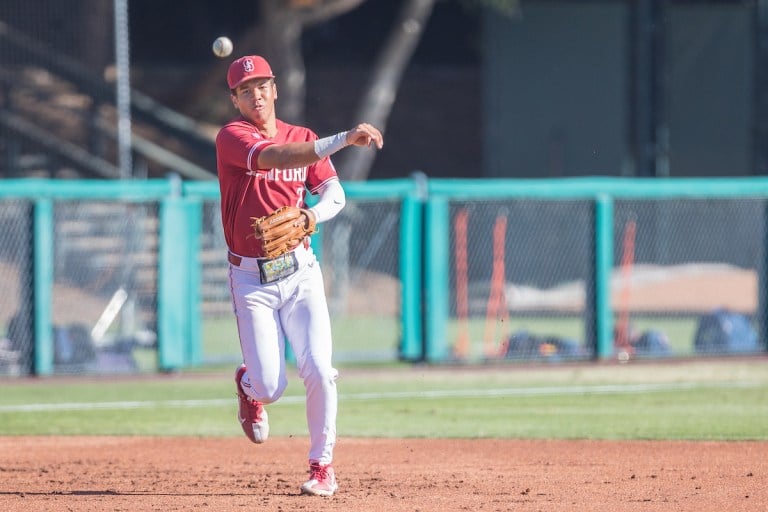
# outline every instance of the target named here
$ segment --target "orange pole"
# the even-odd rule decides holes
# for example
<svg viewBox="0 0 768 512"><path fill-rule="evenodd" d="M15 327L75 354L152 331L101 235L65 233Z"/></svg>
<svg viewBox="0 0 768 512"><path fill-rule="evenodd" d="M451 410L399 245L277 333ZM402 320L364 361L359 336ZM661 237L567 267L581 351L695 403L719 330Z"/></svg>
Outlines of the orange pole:
<svg viewBox="0 0 768 512"><path fill-rule="evenodd" d="M484 340L484 352L486 357L492 357L498 355L495 342L496 324L500 317L502 322L509 320L504 288L505 284L505 271L504 267L505 251L505 237L507 220L505 216L497 216L493 232L493 266L490 290L486 316L486 324Z"/></svg>
<svg viewBox="0 0 768 512"><path fill-rule="evenodd" d="M630 333L629 332L631 288L631 280L634 262L635 243L636 231L636 222L631 219L625 225L623 241L621 268L621 272L623 285L619 303L619 309L620 315L617 323L616 338L615 343L618 348L631 355Z"/></svg>
<svg viewBox="0 0 768 512"><path fill-rule="evenodd" d="M467 209L462 209L457 212L454 221L455 245L456 309L458 328L457 340L454 346L454 355L458 358L466 358L469 354L468 313L468 297L467 240L468 214Z"/></svg>

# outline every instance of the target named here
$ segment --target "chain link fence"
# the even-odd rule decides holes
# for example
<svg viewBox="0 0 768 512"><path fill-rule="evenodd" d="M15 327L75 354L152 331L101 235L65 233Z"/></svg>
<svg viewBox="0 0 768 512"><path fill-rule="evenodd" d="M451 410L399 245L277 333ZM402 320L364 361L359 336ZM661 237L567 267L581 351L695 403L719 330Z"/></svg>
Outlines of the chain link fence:
<svg viewBox="0 0 768 512"><path fill-rule="evenodd" d="M337 362L396 362L403 336L403 288L418 287L418 318L429 315L439 293L449 302L444 343L450 347L449 361L554 361L596 358L597 265L594 197L546 199L521 196L466 199L458 187L450 198L446 247L446 290L429 289L423 282L402 282L402 237L416 237L433 228L426 224L419 233L405 232L401 199L349 200L347 207L314 238L314 248L322 263L333 326ZM49 327L53 332L53 373L132 373L158 370L161 207L157 201L54 200L51 231L37 225L34 183L26 197L2 197L0 207L0 374L32 374L37 357L35 335ZM616 197L613 206L610 274L611 354L621 358L752 354L765 351L766 199L759 197L656 198L651 192L642 198ZM53 2L10 0L0 3L0 175L7 178L120 178L115 37L114 3L108 0L60 0ZM214 179L215 154L210 133L200 133L183 117L135 90L131 92L133 178L164 177L171 171L195 180ZM201 364L237 363L240 353L228 284L228 269L218 199L203 200L199 260L200 302L193 313L201 318ZM50 243L51 275L41 274L36 263ZM33 290L49 278L51 297L34 296ZM39 324L41 306L51 306L51 326ZM427 338L430 325L412 330ZM432 264L418 258L419 272ZM552 179L552 188L568 188Z"/></svg>
<svg viewBox="0 0 768 512"><path fill-rule="evenodd" d="M614 196L601 215L592 190L583 197L569 193L575 182L550 180L539 198L516 182L449 184L457 196L448 200L445 218L435 213L415 221L405 204L419 204L420 211L435 212L444 192L415 201L417 184L393 194L387 182L358 184L348 198L347 207L313 236L313 246L322 264L334 336L335 360L341 363L390 363L405 359L445 362L547 361L747 355L765 353L765 248L768 238L768 181L729 182L740 190L720 196L711 190L700 197L663 193L670 182L649 186L640 198L625 195L646 182L637 180L583 181L583 189L603 187ZM226 254L216 184L197 185L183 195L169 182L152 181L128 184L83 182L72 188L66 182L13 180L0 193L0 275L5 293L0 296L0 374L31 374L51 349L52 374L134 373L203 365L238 364L240 352L230 295ZM482 191L509 188L510 197L467 198L462 189L473 186ZM712 184L684 180L676 184L705 189Z"/></svg>
<svg viewBox="0 0 768 512"><path fill-rule="evenodd" d="M2 294L0 294L0 320L4 334L0 339L0 374L9 374L14 375L31 373L34 362L33 313L29 305L32 299L33 228L32 223L32 202L20 199L0 202L0 277Z"/></svg>
<svg viewBox="0 0 768 512"><path fill-rule="evenodd" d="M763 198L722 199L718 198L683 198L671 200L621 200L616 203L615 226L615 248L617 273L614 284L614 308L617 314L617 349L630 354L672 356L754 353L761 351L759 313L761 306L761 275L764 275L766 202Z"/></svg>
<svg viewBox="0 0 768 512"><path fill-rule="evenodd" d="M613 356L623 359L763 353L761 313L764 281L766 201L762 198L734 198L616 199L612 229L614 263L609 276L610 307L613 314ZM546 200L516 198L505 200L455 201L451 203L450 279L451 301L451 326L448 333L454 358L476 360L563 361L596 357L593 308L595 272L594 201Z"/></svg>
<svg viewBox="0 0 768 512"><path fill-rule="evenodd" d="M158 227L159 228L157 204L145 203L78 201L56 203L54 214L54 262L52 307L52 319L54 323L54 366L57 373L97 373L155 371L157 367L155 355L157 310Z"/></svg>
<svg viewBox="0 0 768 512"><path fill-rule="evenodd" d="M400 337L400 292L398 242L400 231L399 201L350 201L338 216L320 227L320 233L313 238L313 248L322 265L330 314L332 319L334 342L334 360L341 362L392 362L398 360L398 344ZM202 264L201 307L203 338L202 364L237 363L241 358L228 281L228 264L220 217L220 202L207 200L204 204L204 226L201 238L201 260Z"/></svg>
<svg viewBox="0 0 768 512"><path fill-rule="evenodd" d="M50 299L53 345L53 371L59 374L76 373L131 373L157 370L156 345L158 215L156 204L79 201L57 201L54 205L53 221L51 295ZM35 314L37 307L33 295L35 275L33 245L35 235L33 202L12 200L0 202L0 215L3 225L1 265L4 294L0 298L0 318L4 334L0 342L0 373L26 374L33 372L35 356Z"/></svg>
<svg viewBox="0 0 768 512"><path fill-rule="evenodd" d="M451 203L452 232L451 247L451 273L452 307L456 319L454 355L459 358L479 359L586 358L594 354L593 349L584 343L588 312L585 300L585 284L591 281L591 259L593 254L592 203L587 201L489 200L485 201L456 201Z"/></svg>

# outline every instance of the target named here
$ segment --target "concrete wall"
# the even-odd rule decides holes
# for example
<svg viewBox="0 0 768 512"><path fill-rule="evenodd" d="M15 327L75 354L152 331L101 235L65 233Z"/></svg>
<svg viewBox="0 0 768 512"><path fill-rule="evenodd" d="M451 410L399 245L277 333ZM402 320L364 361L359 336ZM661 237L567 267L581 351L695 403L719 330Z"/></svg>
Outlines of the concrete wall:
<svg viewBox="0 0 768 512"><path fill-rule="evenodd" d="M628 1L581 1L533 0L522 2L521 14L513 20L487 12L483 29L486 57L483 70L484 86L484 172L486 176L537 177L632 174L633 167L628 146L629 114L629 74ZM670 2L665 3L664 19L663 98L666 128L661 135L669 137L670 176L735 176L751 174L752 36L752 10L747 2Z"/></svg>

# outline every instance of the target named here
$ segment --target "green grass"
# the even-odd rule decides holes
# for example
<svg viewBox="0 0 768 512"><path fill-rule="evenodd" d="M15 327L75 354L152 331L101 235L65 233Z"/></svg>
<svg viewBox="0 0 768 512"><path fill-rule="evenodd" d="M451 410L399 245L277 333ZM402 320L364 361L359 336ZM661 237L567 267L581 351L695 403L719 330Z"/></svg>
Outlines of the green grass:
<svg viewBox="0 0 768 512"><path fill-rule="evenodd" d="M407 437L486 437L531 438L616 439L765 439L768 415L731 403L737 394L746 402L765 402L765 392L750 389L745 396L744 390L718 390L716 403L712 402L711 390L698 390L685 393L671 392L637 396L619 393L615 395L586 395L573 398L558 396L501 399L477 398L461 401L461 406L457 408L457 401L448 399L431 401L425 408L421 402L405 401L385 407L372 408L355 404L347 407L348 418L345 422L350 430L363 429L358 418L377 410L381 418L374 431L367 429L372 435L385 435L392 429Z"/></svg>
<svg viewBox="0 0 768 512"><path fill-rule="evenodd" d="M584 327L583 317L513 317L506 321L497 320L487 327L485 319L477 318L470 319L467 323L467 331L471 341L469 358L480 360L483 356L483 341L486 336L486 329L491 332L498 347L499 341L518 331L525 331L538 336L552 336L584 343ZM639 317L631 319L632 331L640 333L650 330L660 331L667 336L673 356L688 356L694 354L694 341L698 319L687 317ZM455 321L448 324L447 337L452 343L458 338L459 326Z"/></svg>
<svg viewBox="0 0 768 512"><path fill-rule="evenodd" d="M382 354L388 354L390 358L395 358L397 354L397 345L399 338L399 319L388 317L357 316L334 319L332 327L334 338L334 351L338 354L355 354L360 359L366 359L365 353L375 354L371 359L375 359ZM222 358L237 358L241 355L234 315L218 318L208 318L203 322L202 335L203 353L205 358L216 360Z"/></svg>
<svg viewBox="0 0 768 512"><path fill-rule="evenodd" d="M335 318L333 322L334 350L339 359L358 361L394 361L397 356L397 344L400 338L399 319L392 317L350 316ZM584 323L582 317L512 317L506 322L499 320L487 327L485 318L471 318L466 325L470 342L469 360L480 361L484 356L483 342L488 328L498 345L502 339L521 329L540 336L554 336L583 343L584 333ZM205 361L236 360L241 356L234 316L224 316L217 318L205 318L202 331L203 355ZM649 330L658 330L667 335L674 356L694 355L694 339L698 320L690 317L638 317L632 319L632 329L639 333ZM446 336L451 347L458 338L459 325L455 320L447 325Z"/></svg>
<svg viewBox="0 0 768 512"><path fill-rule="evenodd" d="M464 437L624 439L768 440L768 367L764 359L747 360L679 362L669 364L633 363L622 365L514 365L499 367L458 367L442 368L411 366L387 368L342 368L339 383L340 398L338 428L341 436L432 437ZM177 375L128 378L68 378L0 380L0 435L145 435L242 436L235 418L236 404L230 369L213 373L193 372ZM269 407L273 436L306 435L303 388L294 372L285 399Z"/></svg>

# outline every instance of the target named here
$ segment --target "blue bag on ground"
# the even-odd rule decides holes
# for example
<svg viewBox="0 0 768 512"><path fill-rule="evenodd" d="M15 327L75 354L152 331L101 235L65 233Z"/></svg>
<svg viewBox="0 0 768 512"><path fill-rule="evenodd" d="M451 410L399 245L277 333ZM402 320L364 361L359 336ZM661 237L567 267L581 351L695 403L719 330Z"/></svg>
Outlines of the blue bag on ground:
<svg viewBox="0 0 768 512"><path fill-rule="evenodd" d="M696 333L694 347L696 352L700 353L721 354L748 353L760 351L757 334L746 316L723 309L718 309L702 317L699 322Z"/></svg>

